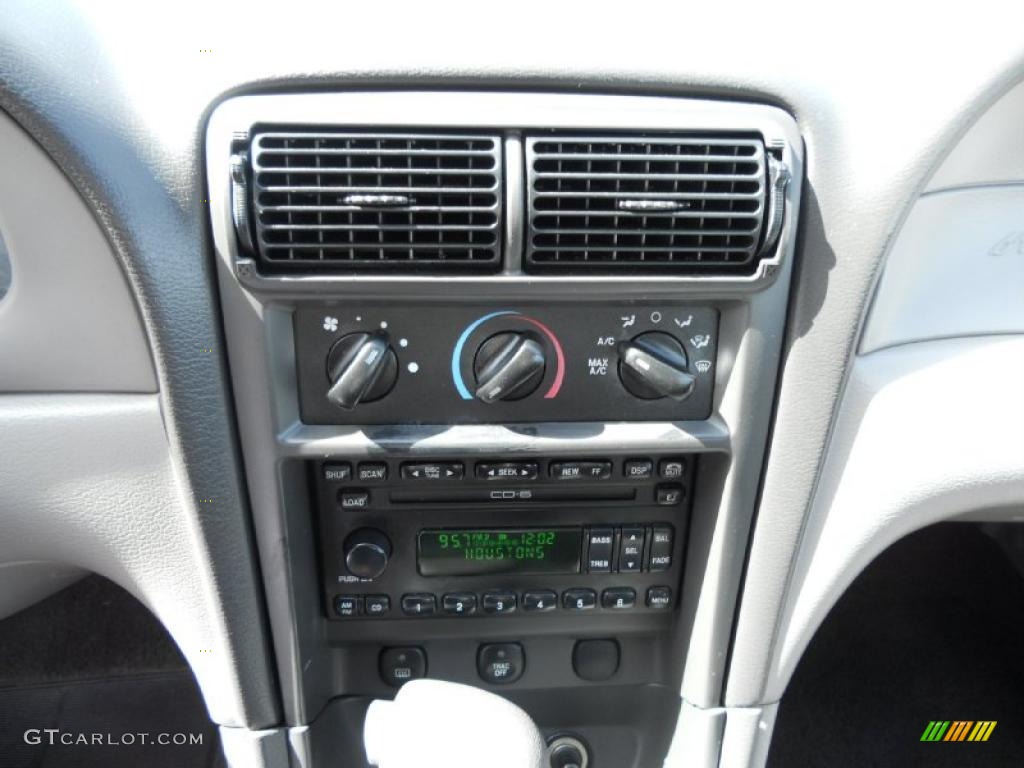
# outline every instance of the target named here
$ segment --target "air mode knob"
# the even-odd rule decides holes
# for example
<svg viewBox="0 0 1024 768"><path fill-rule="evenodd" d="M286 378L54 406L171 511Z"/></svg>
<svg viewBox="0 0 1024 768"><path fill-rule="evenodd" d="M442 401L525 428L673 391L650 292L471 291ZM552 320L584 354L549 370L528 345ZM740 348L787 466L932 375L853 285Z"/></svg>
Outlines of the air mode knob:
<svg viewBox="0 0 1024 768"><path fill-rule="evenodd" d="M345 562L350 573L362 579L371 580L380 576L386 569L392 550L391 542L385 534L378 530L370 528L363 528L355 531L349 535L344 544Z"/></svg>
<svg viewBox="0 0 1024 768"><path fill-rule="evenodd" d="M688 362L684 346L674 337L664 332L648 332L621 343L618 349L620 359L619 366L619 375L623 385L631 394L640 399L659 399L666 396L679 401L687 398L693 391L696 379L688 370Z"/></svg>
<svg viewBox="0 0 1024 768"><path fill-rule="evenodd" d="M546 364L544 348L531 334L516 332L503 332L492 336L481 344L474 359L474 370L477 386L474 396L486 403L493 403L502 400L519 400L534 392L540 384L544 376Z"/></svg>
<svg viewBox="0 0 1024 768"><path fill-rule="evenodd" d="M361 402L371 402L380 399L389 393L394 386L398 375L398 361L386 333L380 332L374 333L358 332L345 335L335 343L328 354L327 369L330 386L327 395L328 400L344 409L351 409Z"/></svg>

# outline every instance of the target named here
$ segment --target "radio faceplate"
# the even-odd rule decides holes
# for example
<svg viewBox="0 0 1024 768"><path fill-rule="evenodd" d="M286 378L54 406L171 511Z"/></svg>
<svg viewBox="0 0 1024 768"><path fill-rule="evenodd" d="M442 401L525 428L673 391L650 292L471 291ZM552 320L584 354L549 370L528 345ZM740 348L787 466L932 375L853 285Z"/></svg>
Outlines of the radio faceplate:
<svg viewBox="0 0 1024 768"><path fill-rule="evenodd" d="M592 421L670 421L707 419L711 413L718 341L718 311L709 306L620 302L566 306L337 304L297 310L294 325L300 409L304 424L433 424ZM371 381L360 382L360 372L372 369Z"/></svg>
<svg viewBox="0 0 1024 768"><path fill-rule="evenodd" d="M318 500L324 611L329 619L341 622L415 622L431 620L506 621L509 613L543 622L546 616L602 617L670 614L676 605L684 557L695 456L627 455L470 458L445 456L429 460L391 456L358 462L339 457L310 463Z"/></svg>

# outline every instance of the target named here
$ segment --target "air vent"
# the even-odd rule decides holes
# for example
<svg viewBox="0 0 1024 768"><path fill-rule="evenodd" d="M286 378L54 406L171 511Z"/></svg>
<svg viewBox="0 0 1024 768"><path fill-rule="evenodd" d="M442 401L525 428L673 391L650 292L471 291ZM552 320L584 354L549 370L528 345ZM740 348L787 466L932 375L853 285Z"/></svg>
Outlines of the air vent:
<svg viewBox="0 0 1024 768"><path fill-rule="evenodd" d="M530 272L623 272L701 275L751 274L756 270L766 217L766 208L767 169L765 147L759 139L691 136L614 136L592 137L553 136L526 138L526 151L529 215L526 266Z"/></svg>
<svg viewBox="0 0 1024 768"><path fill-rule="evenodd" d="M333 271L496 271L500 268L501 198L501 145L499 136L388 133L275 131L254 133L250 147L255 241L254 249L262 271L317 273Z"/></svg>

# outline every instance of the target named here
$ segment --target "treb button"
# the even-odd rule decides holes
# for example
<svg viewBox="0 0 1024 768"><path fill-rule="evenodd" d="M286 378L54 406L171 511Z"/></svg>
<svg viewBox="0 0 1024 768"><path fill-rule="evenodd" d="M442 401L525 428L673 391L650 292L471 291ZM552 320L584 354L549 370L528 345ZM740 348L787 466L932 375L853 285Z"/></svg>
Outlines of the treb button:
<svg viewBox="0 0 1024 768"><path fill-rule="evenodd" d="M588 536L588 550L587 571L593 573L607 573L611 571L612 565L614 538L614 531L611 527L590 529Z"/></svg>

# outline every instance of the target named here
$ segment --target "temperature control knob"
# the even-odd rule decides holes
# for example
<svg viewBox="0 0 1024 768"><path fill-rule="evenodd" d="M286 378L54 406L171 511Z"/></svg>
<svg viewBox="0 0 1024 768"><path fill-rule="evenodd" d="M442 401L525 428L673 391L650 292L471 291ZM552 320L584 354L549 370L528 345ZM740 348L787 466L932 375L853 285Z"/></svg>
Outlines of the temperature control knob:
<svg viewBox="0 0 1024 768"><path fill-rule="evenodd" d="M696 379L689 371L686 353L681 343L673 336L660 332L647 332L619 345L619 375L623 385L631 394L640 399L659 399L666 396L679 401L687 398L693 391Z"/></svg>
<svg viewBox="0 0 1024 768"><path fill-rule="evenodd" d="M380 576L386 569L392 550L391 543L385 534L378 530L370 528L361 528L349 535L344 544L345 562L349 572L353 575L366 580L371 580Z"/></svg>
<svg viewBox="0 0 1024 768"><path fill-rule="evenodd" d="M389 393L397 380L398 370L397 358L385 333L357 333L348 334L339 339L330 350L327 361L327 372L330 383L326 398L343 409L353 409L358 403L378 400Z"/></svg>
<svg viewBox="0 0 1024 768"><path fill-rule="evenodd" d="M544 347L528 333L504 332L490 337L480 346L474 359L474 370L477 386L474 396L486 403L493 403L502 400L520 400L535 391L543 379L546 365Z"/></svg>

